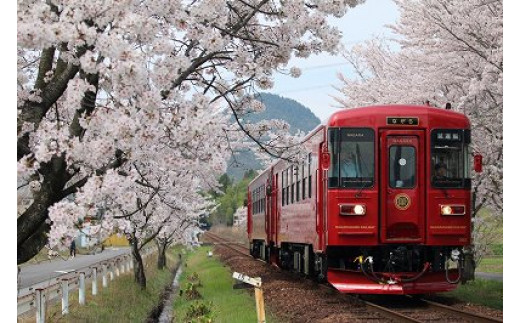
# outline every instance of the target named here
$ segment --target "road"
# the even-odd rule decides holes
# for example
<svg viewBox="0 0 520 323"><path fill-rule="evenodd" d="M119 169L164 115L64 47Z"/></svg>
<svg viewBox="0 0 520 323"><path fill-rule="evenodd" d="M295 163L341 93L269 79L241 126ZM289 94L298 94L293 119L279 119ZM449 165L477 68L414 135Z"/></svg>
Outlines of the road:
<svg viewBox="0 0 520 323"><path fill-rule="evenodd" d="M103 252L92 255L78 255L73 259L64 260L62 259L56 259L52 261L38 263L40 264L29 265L21 267L19 289L18 296L22 296L29 293L29 288L43 288L55 283L58 277L61 277L70 272L79 271L90 266L102 261L122 255L130 253L130 248L106 248Z"/></svg>
<svg viewBox="0 0 520 323"><path fill-rule="evenodd" d="M479 272L475 272L475 277L478 278L490 280L503 281L503 274L501 273L489 273Z"/></svg>

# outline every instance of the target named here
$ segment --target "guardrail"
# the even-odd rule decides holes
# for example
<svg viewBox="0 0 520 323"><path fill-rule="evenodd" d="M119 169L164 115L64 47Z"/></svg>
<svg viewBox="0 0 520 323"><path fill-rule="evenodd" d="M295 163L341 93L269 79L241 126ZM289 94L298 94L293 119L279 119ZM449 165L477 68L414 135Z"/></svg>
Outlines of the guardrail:
<svg viewBox="0 0 520 323"><path fill-rule="evenodd" d="M98 272L101 277L101 288L108 288L108 282L133 269L133 260L131 255L121 255L110 259L99 262L80 271L71 272L59 277L57 282L44 288L36 288L33 292L17 298L17 315L19 316L35 310L37 323L45 323L45 318L46 306L49 302L61 297L62 309L62 314L65 315L69 313L69 292L78 289L79 293L78 301L80 305L86 305L86 283L92 283L91 293L94 297L98 292ZM141 253L143 260L154 252L154 248L148 248Z"/></svg>

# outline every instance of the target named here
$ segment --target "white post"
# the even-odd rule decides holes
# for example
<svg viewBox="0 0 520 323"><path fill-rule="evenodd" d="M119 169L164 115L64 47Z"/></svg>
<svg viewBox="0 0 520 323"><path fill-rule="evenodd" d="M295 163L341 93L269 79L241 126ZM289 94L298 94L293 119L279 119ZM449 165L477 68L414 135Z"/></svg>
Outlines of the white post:
<svg viewBox="0 0 520 323"><path fill-rule="evenodd" d="M130 272L130 264L132 260L130 257L126 257L126 271Z"/></svg>
<svg viewBox="0 0 520 323"><path fill-rule="evenodd" d="M130 256L130 268L133 269L134 267L134 260L132 256Z"/></svg>
<svg viewBox="0 0 520 323"><path fill-rule="evenodd" d="M80 272L79 281L79 304L81 305L85 305L86 301L84 300L86 299L85 296L86 295L85 290L85 274L84 272Z"/></svg>
<svg viewBox="0 0 520 323"><path fill-rule="evenodd" d="M97 268L95 267L93 267L92 272L92 295L97 295Z"/></svg>
<svg viewBox="0 0 520 323"><path fill-rule="evenodd" d="M44 289L36 289L35 292L36 312L36 323L44 323L45 321L45 302L43 290Z"/></svg>
<svg viewBox="0 0 520 323"><path fill-rule="evenodd" d="M124 274L125 273L125 269L124 258L119 260L120 262L120 270L121 274Z"/></svg>
<svg viewBox="0 0 520 323"><path fill-rule="evenodd" d="M109 269L110 280L113 281L114 279L114 267L112 263L109 263L110 271Z"/></svg>
<svg viewBox="0 0 520 323"><path fill-rule="evenodd" d="M69 297L68 279L62 279L62 315L68 314L69 312Z"/></svg>
<svg viewBox="0 0 520 323"><path fill-rule="evenodd" d="M119 277L120 273L119 271L119 267L117 263L117 259L113 264L115 268L115 271L116 277Z"/></svg>
<svg viewBox="0 0 520 323"><path fill-rule="evenodd" d="M105 288L108 286L107 273L107 266L108 265L104 264L102 266L102 287Z"/></svg>

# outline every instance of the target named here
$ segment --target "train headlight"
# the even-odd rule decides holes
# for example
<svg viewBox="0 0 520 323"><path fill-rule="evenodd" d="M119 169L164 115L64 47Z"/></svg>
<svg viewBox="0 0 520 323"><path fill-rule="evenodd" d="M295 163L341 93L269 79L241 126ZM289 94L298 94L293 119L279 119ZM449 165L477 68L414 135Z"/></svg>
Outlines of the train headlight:
<svg viewBox="0 0 520 323"><path fill-rule="evenodd" d="M340 204L340 214L343 215L365 215L366 213L366 208L365 204Z"/></svg>
<svg viewBox="0 0 520 323"><path fill-rule="evenodd" d="M465 215L465 206L463 205L440 205L440 211L441 215Z"/></svg>

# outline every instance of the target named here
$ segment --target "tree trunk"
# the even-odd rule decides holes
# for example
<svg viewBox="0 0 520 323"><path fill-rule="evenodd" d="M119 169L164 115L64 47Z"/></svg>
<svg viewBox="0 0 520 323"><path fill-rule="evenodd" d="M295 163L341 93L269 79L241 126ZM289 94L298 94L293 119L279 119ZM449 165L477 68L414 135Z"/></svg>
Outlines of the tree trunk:
<svg viewBox="0 0 520 323"><path fill-rule="evenodd" d="M35 193L32 204L17 218L17 263L20 264L26 262L36 255L44 247L47 242L47 235L50 229L50 225L48 222L48 208L63 198L63 188L72 176L66 172L64 160L62 157L53 157L51 161L41 165L40 172L44 177L40 191Z"/></svg>
<svg viewBox="0 0 520 323"><path fill-rule="evenodd" d="M138 240L134 237L131 238L132 253L134 264L134 279L136 283L140 286L142 290L146 290L146 279L143 261L138 247Z"/></svg>
<svg viewBox="0 0 520 323"><path fill-rule="evenodd" d="M167 262L165 253L167 245L163 242L159 242L158 240L157 244L158 248L158 258L157 267L159 270L163 270L166 266L166 262Z"/></svg>

